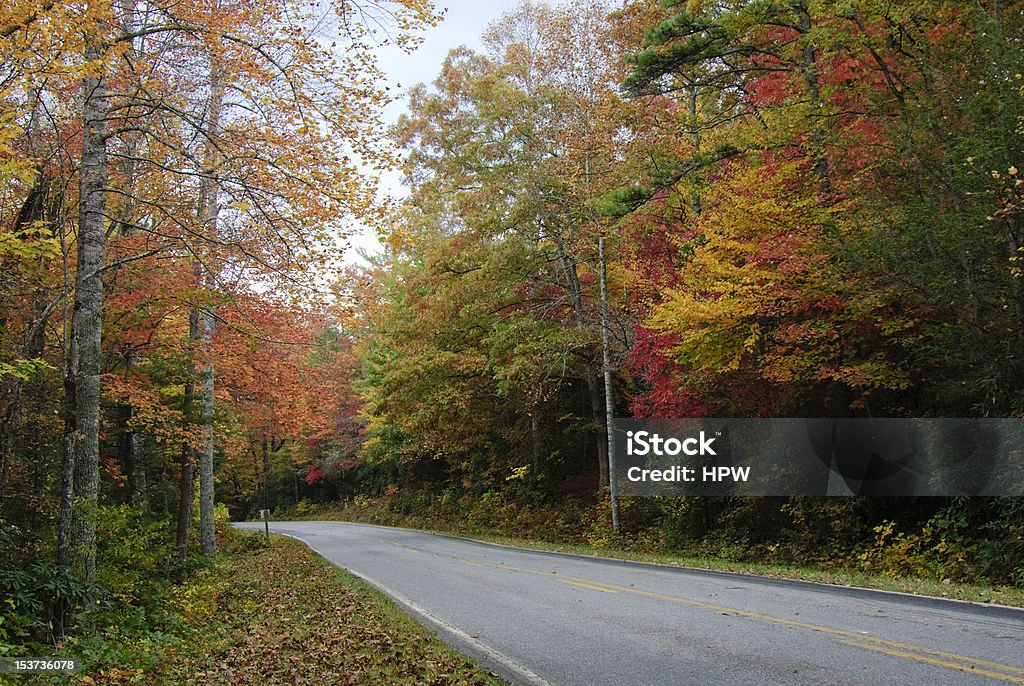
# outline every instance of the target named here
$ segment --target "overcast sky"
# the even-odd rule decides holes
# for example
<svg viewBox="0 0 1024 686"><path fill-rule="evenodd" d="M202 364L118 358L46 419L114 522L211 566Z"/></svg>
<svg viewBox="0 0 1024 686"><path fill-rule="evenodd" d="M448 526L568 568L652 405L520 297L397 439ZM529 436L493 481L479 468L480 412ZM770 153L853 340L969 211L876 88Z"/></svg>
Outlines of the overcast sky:
<svg viewBox="0 0 1024 686"><path fill-rule="evenodd" d="M380 55L380 64L393 80L401 84L404 91L417 83L429 83L436 78L444 58L451 49L464 45L476 49L481 47L480 38L489 24L514 7L516 2L509 0L484 1L462 0L436 0L435 5L439 8L446 8L445 18L440 25L424 32L424 41L411 55L396 49L384 49ZM389 118L395 118L403 109L394 105L388 109Z"/></svg>
<svg viewBox="0 0 1024 686"><path fill-rule="evenodd" d="M490 23L512 9L518 3L514 0L434 0L438 8L447 8L443 22L438 26L425 32L424 41L413 53L407 54L395 48L386 47L379 50L379 64L389 76L392 87L400 83L403 95L411 87L419 83L430 83L435 79L448 52L462 44L476 50L481 47L480 38ZM380 246L372 230L364 230L361 235L352 237L348 260L356 259L355 250L359 248L377 252ZM387 107L386 113L387 122L392 123L405 111L407 101L404 97ZM404 193L397 177L386 180L387 191L392 194Z"/></svg>

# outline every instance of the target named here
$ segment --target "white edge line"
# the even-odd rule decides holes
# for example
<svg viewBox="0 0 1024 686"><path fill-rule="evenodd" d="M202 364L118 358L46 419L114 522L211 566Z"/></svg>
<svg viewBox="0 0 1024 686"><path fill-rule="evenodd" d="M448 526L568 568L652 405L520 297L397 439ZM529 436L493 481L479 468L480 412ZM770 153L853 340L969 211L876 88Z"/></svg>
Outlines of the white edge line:
<svg viewBox="0 0 1024 686"><path fill-rule="evenodd" d="M515 551L530 552L578 559L610 562L620 564L642 566L717 576L737 577L755 582L761 580L771 583L802 585L840 592L849 591L856 593L890 595L906 599L945 604L983 611L989 608L1006 614L1024 613L1024 607L956 598L860 586L750 573L643 560L631 560L584 553L517 546L474 538L470 535L404 527L338 520L282 520L275 523L332 523L413 532L460 540ZM248 522L232 522L232 524L259 524L260 521ZM260 531L259 528L245 528L241 530Z"/></svg>
<svg viewBox="0 0 1024 686"><path fill-rule="evenodd" d="M336 563L325 554L298 536L278 531L274 533L292 538L300 542L334 566L356 577L386 595L409 612L442 631L451 635L488 659L496 663L515 676L516 681L533 686L555 686L555 685L513 659L489 646L456 627L444 621L399 592L366 575Z"/></svg>
<svg viewBox="0 0 1024 686"><path fill-rule="evenodd" d="M587 560L603 561L621 564L651 567L710 575L737 577L754 581L762 580L767 582L811 586L823 589L892 595L912 600L932 601L941 604L959 605L981 610L992 609L1000 611L1024 612L1024 607L926 594L802 579L693 566L662 562L609 557L600 555L568 551L526 547L475 538L457 533L341 520L282 520L277 523L334 523L413 532L466 541L514 551L531 552Z"/></svg>

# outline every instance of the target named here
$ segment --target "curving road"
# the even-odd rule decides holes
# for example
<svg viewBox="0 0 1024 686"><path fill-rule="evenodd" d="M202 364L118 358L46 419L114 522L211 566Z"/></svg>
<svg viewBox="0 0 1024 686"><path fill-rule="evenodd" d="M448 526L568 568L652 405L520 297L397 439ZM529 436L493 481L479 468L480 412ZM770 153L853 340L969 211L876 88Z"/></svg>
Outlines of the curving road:
<svg viewBox="0 0 1024 686"><path fill-rule="evenodd" d="M584 686L805 684L809 685L922 684L1024 684L1024 610L706 571L680 569L520 549L409 530L334 522L273 522L271 531L299 538L324 557L389 594L455 646L514 683ZM244 523L238 527L263 530L263 523Z"/></svg>

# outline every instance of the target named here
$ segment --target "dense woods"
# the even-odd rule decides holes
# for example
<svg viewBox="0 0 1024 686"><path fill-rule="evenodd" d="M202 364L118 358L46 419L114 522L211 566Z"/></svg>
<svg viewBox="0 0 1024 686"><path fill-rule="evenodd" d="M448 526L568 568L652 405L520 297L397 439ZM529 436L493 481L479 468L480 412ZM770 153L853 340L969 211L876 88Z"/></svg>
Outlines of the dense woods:
<svg viewBox="0 0 1024 686"><path fill-rule="evenodd" d="M409 196L389 253L378 260L365 312L367 365L360 387L366 436L348 471L324 460L318 473L342 493L365 470L385 468L391 511L438 510L456 522L478 519L490 526L563 538L607 541L608 509L592 491L606 483L605 403L613 403L615 417L979 417L1022 416L1022 309L1020 193L1022 6L1018 3L696 2L523 6L493 26L481 52L453 51L433 85L420 87L394 133L407 151ZM735 499L637 499L624 505L625 544L671 550L697 549L744 558L1020 583L1022 506L1017 499Z"/></svg>
<svg viewBox="0 0 1024 686"><path fill-rule="evenodd" d="M312 443L335 427L340 386L333 360L346 345L337 332L347 308L339 294L349 287L339 271L342 243L356 220L379 225L385 215L376 190L376 173L394 163L383 137L380 109L390 98L371 49L387 40L411 48L416 30L437 20L427 3L301 5L289 2L46 3L6 2L0 14L0 194L3 407L0 428L0 536L4 607L0 642L55 642L88 626L122 625L124 607L157 608L170 591L160 580L185 577L198 554L209 557L216 551L215 502L265 494L270 455L308 461Z"/></svg>
<svg viewBox="0 0 1024 686"><path fill-rule="evenodd" d="M385 136L379 109L390 98L371 48L384 40L406 45L438 18L427 2L296 4L283 0L72 3L13 0L0 9L0 545L6 552L0 564L0 652L86 634L111 614L149 617L172 587L216 551L218 523L263 509L307 513L316 504L355 498L538 535L671 551L697 549L719 555L1024 585L1024 505L1019 498L634 499L623 502L620 536L609 534L607 423L610 417L1024 417L1024 2L996 0L722 0L525 3L493 24L478 50L454 49L433 83L412 88L407 111ZM386 249L357 268L341 262L343 242L358 221L382 235ZM408 197L381 201L374 176L400 165Z"/></svg>

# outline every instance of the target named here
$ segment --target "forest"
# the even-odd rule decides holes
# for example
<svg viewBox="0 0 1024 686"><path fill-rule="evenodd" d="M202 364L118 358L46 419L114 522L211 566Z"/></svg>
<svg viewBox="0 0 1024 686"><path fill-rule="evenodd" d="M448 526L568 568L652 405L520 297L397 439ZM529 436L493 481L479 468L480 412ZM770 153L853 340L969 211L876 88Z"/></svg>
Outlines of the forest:
<svg viewBox="0 0 1024 686"><path fill-rule="evenodd" d="M9 0L0 9L0 598L0 656L25 645L52 645L109 621L151 623L162 601L215 554L229 520L343 511L419 517L421 522L639 550L680 552L1024 587L1024 501L1016 497L898 498L626 498L611 515L606 430L610 417L1024 417L1024 2L1012 0L674 0L524 2L490 26L478 49L453 49L433 83L411 88L406 113L386 127L381 107L393 100L373 48L391 42L411 51L443 14L428 2L157 0ZM352 261L344 246L361 225L380 235L384 250ZM379 177L402 172L406 191L389 198Z"/></svg>

